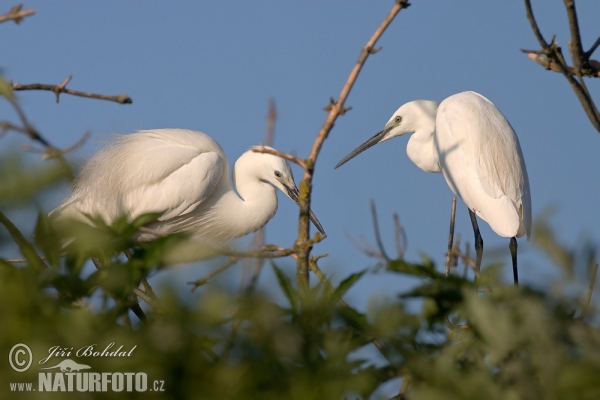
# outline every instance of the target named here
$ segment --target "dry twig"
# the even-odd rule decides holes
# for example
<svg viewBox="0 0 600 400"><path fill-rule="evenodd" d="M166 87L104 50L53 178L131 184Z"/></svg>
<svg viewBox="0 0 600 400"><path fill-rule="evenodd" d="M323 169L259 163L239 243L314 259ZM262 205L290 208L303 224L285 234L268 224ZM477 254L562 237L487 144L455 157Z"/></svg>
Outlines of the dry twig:
<svg viewBox="0 0 600 400"><path fill-rule="evenodd" d="M112 96L79 91L67 89L66 86L72 78L71 74L63 82L57 85L44 84L36 83L23 85L17 82L12 84L12 89L17 91L32 90L44 90L53 92L56 96L56 101L58 104L60 94L64 93L76 96L88 98L97 99L115 102L121 104L132 104L132 100L128 95L124 94Z"/></svg>
<svg viewBox="0 0 600 400"><path fill-rule="evenodd" d="M376 43L399 12L410 5L407 0L396 0L394 5L362 50L337 100L331 100L329 105L325 108L328 113L326 119L315 140L309 156L305 161L306 167L303 179L300 185L300 214L298 232L298 238L296 243L297 253L297 279L301 292L307 289L309 284L309 261L313 243L309 239L309 213L314 170L317 159L324 142L339 116L349 110L345 105L346 100L358 76L368 57L380 50L375 48Z"/></svg>
<svg viewBox="0 0 600 400"><path fill-rule="evenodd" d="M264 142L265 146L272 146L274 140L275 128L275 124L277 117L276 102L272 99L270 99L268 105L268 109L266 125L265 140ZM247 294L253 291L256 285L260 273L264 264L264 258L258 258L254 260L254 264L250 281L244 289ZM262 227L254 236L252 246L255 247L262 247L265 243L265 227ZM242 283L245 281L243 278Z"/></svg>
<svg viewBox="0 0 600 400"><path fill-rule="evenodd" d="M560 47L555 41L553 37L550 43L545 40L534 17L530 0L524 0L527 17L530 23L532 30L542 49L537 51L521 49L521 51L528 54L528 57L542 65L547 69L559 72L566 78L581 104L592 125L600 132L600 114L592 98L582 76L589 76L600 77L600 62L590 59L591 55L600 44L600 37L588 51L583 50L574 0L564 0L566 11L568 17L571 36L569 49L571 54L573 66L568 66L565 60Z"/></svg>
<svg viewBox="0 0 600 400"><path fill-rule="evenodd" d="M27 17L36 14L36 11L32 9L28 9L22 10L23 5L19 4L12 7L10 11L7 13L0 15L0 23L12 20L17 24L21 23L25 17Z"/></svg>

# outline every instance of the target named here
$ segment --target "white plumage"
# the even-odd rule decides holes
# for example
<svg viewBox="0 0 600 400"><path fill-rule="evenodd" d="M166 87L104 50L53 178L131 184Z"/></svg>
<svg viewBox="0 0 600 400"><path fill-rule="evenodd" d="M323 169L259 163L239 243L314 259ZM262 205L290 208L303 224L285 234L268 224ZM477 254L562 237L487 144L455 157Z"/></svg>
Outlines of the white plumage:
<svg viewBox="0 0 600 400"><path fill-rule="evenodd" d="M102 217L108 224L125 214L130 220L147 213L161 213L157 220L147 225L147 229L136 237L140 240L151 240L157 236L151 233L163 234L175 232L188 232L200 239L211 243L222 244L260 229L273 217L277 209L276 186L298 204L298 193L290 167L282 157L248 150L235 163L233 172L234 191L229 180L229 167L223 151L216 141L202 132L179 129L158 129L117 136L114 141L94 155L82 169L77 179L73 193L62 205L52 212L53 216L76 218L87 221L85 214ZM311 211L311 219L317 228L324 233L320 224Z"/></svg>
<svg viewBox="0 0 600 400"><path fill-rule="evenodd" d="M433 101L419 100L406 103L395 112L383 130L364 143L340 161L336 168L377 143L408 133L413 133L407 144L407 155L418 167L428 172L441 172L453 192L458 195L471 211L487 222L498 235L508 237L530 236L532 219L529 183L523 156L518 139L512 127L495 105L482 95L474 92L463 92L451 96L439 103ZM516 240L515 243L514 265L516 278ZM476 222L473 218L474 228L477 236Z"/></svg>

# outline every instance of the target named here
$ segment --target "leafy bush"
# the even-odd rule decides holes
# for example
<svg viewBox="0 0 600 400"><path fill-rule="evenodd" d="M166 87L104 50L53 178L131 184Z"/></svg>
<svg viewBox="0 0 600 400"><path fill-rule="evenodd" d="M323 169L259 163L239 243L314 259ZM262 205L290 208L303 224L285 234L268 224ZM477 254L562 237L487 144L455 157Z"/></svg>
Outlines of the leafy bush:
<svg viewBox="0 0 600 400"><path fill-rule="evenodd" d="M478 285L456 276L445 277L427 258L417 265L400 260L388 262L384 273L417 276L419 285L389 302L376 302L363 314L339 300L367 272L353 274L332 289L324 280L301 294L284 271L271 263L288 305L275 302L273 293L250 292L241 296L228 288L203 287L193 300L180 298L181 287L168 287L159 295L160 304L150 311L147 322L130 324L124 316L135 302L129 295L142 276L164 265L163 253L189 239L177 235L139 246L128 238L144 221L143 217L130 225L122 221L93 230L85 224L75 224L69 233L83 245L69 246L63 255L61 233L56 232L44 213L40 212L34 235L22 234L3 212L0 221L9 235L0 236L4 246L18 246L26 262L18 263L0 259L0 347L5 358L0 365L0 394L16 398L64 398L64 393L40 393L38 373L68 357L91 367L92 372L144 372L149 380L146 392L127 392L127 396L143 398L270 399L311 399L368 398L384 383L401 376L406 387L402 399L600 399L600 335L597 328L586 323L593 314L587 298L532 290L525 287L504 286L496 277L497 268L486 268ZM15 161L2 164L1 176L37 176L39 189L56 184L55 174L27 168ZM5 359L17 343L28 344L34 356L32 368L18 374ZM0 195L4 209L28 204L36 193L26 186L21 192L4 183ZM75 357L76 350L92 345L97 352L112 344L130 353L129 357ZM116 392L71 392L69 398L113 398ZM11 392L10 382L33 382L34 393ZM38 364L55 345L64 350L42 365ZM94 257L103 267L91 273L84 266ZM564 248L554 256L571 262L576 259ZM388 362L375 364L371 355L378 350ZM155 380L164 382L164 391L152 391ZM134 249L130 259L119 255L120 251ZM407 304L418 298L419 309Z"/></svg>

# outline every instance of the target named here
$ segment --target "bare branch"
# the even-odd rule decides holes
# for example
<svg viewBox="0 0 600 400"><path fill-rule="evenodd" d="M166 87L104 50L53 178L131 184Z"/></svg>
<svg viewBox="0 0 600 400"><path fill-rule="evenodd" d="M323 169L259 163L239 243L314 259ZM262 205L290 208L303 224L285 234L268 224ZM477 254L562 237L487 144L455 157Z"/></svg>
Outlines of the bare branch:
<svg viewBox="0 0 600 400"><path fill-rule="evenodd" d="M266 125L265 140L265 146L272 146L274 140L275 124L277 117L276 103L275 103L274 99L270 99L268 105L268 109ZM254 289L258 280L258 278L264 264L264 258L256 258L254 261L254 265L250 281L244 290L247 293L251 293ZM252 247L262 247L265 243L265 226L255 233L252 243ZM232 328L232 335L235 334L233 326ZM242 279L242 283L246 280Z"/></svg>
<svg viewBox="0 0 600 400"><path fill-rule="evenodd" d="M590 281L587 294L582 311L581 316L580 314L579 319L583 320L587 314L592 297L593 292L596 281L598 269L598 264L596 263L591 266Z"/></svg>
<svg viewBox="0 0 600 400"><path fill-rule="evenodd" d="M593 53L600 44L600 37L596 39L595 43L591 46L589 50L585 52L585 56L589 59Z"/></svg>
<svg viewBox="0 0 600 400"><path fill-rule="evenodd" d="M600 76L600 64L593 60L589 61L589 54L583 52L574 2L573 0L563 0L567 11L571 33L571 49L574 66L570 67L566 64L560 48L556 43L553 38L550 45L546 42L541 33L533 14L530 0L524 0L525 3L526 13L532 29L543 51L523 51L529 53L530 58L543 65L546 69L550 69L562 73L571 86L593 126L600 132L600 114L583 80L582 75L593 76ZM532 54L542 55L543 53L549 60L534 56ZM595 50L596 43L590 51ZM575 79L573 75L577 75L578 79Z"/></svg>
<svg viewBox="0 0 600 400"><path fill-rule="evenodd" d="M6 99L11 105L17 114L21 122L22 126L20 127L7 122L2 123L2 129L0 132L0 136L4 134L8 129L25 134L45 147L46 151L44 152L45 158L55 158L65 170L70 181L73 182L74 178L71 167L67 162L62 155L62 151L52 145L44 138L40 134L29 122L24 112L14 98L6 97Z"/></svg>
<svg viewBox="0 0 600 400"><path fill-rule="evenodd" d="M309 260L312 243L308 242L309 234L309 215L314 167L323 144L338 117L348 111L344 104L358 76L368 57L375 52L376 43L400 11L409 6L408 0L397 0L391 10L363 48L358 59L341 91L337 101L332 101L326 119L313 144L309 157L305 162L307 167L300 185L300 214L298 230L298 238L296 243L298 260L297 269L297 278L301 292L308 288L309 280Z"/></svg>
<svg viewBox="0 0 600 400"><path fill-rule="evenodd" d="M575 68L578 69L585 68L587 62L581 41L580 32L574 0L564 0L564 4L567 12L571 36L571 48L572 60Z"/></svg>
<svg viewBox="0 0 600 400"><path fill-rule="evenodd" d="M30 152L38 153L42 154L42 158L45 160L50 158L54 158L58 155L63 155L78 149L88 140L91 135L91 131L86 131L78 141L72 145L64 149L40 149L24 144L22 146L23 150Z"/></svg>
<svg viewBox="0 0 600 400"><path fill-rule="evenodd" d="M281 258L293 255L296 252L294 248L283 248L278 246L272 245L265 245L260 248L256 250L242 252L238 252L230 250L223 250L222 255L232 256L238 258L263 258L268 259L277 258Z"/></svg>
<svg viewBox="0 0 600 400"><path fill-rule="evenodd" d="M299 158L288 153L281 152L274 149L266 147L262 145L260 146L256 146L252 148L253 152L271 154L278 156L294 163L301 167L305 170L307 170L307 165L304 161Z"/></svg>
<svg viewBox="0 0 600 400"><path fill-rule="evenodd" d="M0 23L12 20L17 24L21 23L25 17L27 17L36 14L36 10L30 9L22 10L22 4L19 4L12 7L10 11L7 13L0 15Z"/></svg>
<svg viewBox="0 0 600 400"><path fill-rule="evenodd" d="M384 248L381 238L378 222L377 217L375 202L371 199L370 205L375 235L376 243L379 249L381 255L387 263L390 259L387 255Z"/></svg>
<svg viewBox="0 0 600 400"><path fill-rule="evenodd" d="M32 90L44 90L54 92L56 95L57 104L59 101L59 94L64 93L81 97L104 100L115 102L121 104L132 104L132 100L128 95L124 94L113 96L84 92L68 89L66 89L66 85L71 80L72 76L71 74L67 79L58 85L40 84L38 83L22 85L17 82L12 85L12 89L17 91Z"/></svg>
<svg viewBox="0 0 600 400"><path fill-rule="evenodd" d="M237 263L238 259L239 258L231 256L228 262L217 269L205 277L201 279L194 281L187 282L188 284L193 285L192 291L196 290L199 287L207 283L210 279L231 267L232 266Z"/></svg>
<svg viewBox="0 0 600 400"><path fill-rule="evenodd" d="M399 215L396 213L394 213L393 216L395 231L395 241L398 258L400 260L404 258L404 254L407 247L407 242L406 233L402 225L401 226Z"/></svg>
<svg viewBox="0 0 600 400"><path fill-rule="evenodd" d="M529 21L534 34L539 43L541 48L545 50L549 47L548 43L547 43L542 35L540 30L535 19L531 5L530 0L525 0L525 4L527 17Z"/></svg>

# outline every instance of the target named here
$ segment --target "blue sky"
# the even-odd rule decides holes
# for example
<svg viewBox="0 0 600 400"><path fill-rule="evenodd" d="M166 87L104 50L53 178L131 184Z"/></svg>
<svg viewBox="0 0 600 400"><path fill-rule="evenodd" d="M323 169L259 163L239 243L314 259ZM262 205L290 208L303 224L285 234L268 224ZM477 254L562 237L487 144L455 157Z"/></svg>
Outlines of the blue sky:
<svg viewBox="0 0 600 400"><path fill-rule="evenodd" d="M220 143L232 163L243 151L263 140L268 98L276 100L278 115L274 147L305 158L327 114L321 109L340 91L363 46L390 9L393 1L265 1L128 2L114 1L90 2L37 0L24 3L38 12L18 26L11 23L0 24L4 77L22 83L59 83L72 73L71 89L108 94L129 93L134 104L123 105L62 95L58 105L50 92L21 92L18 97L29 118L54 145L67 148L89 129L93 138L72 157L84 161L108 134L155 128L187 128L204 131ZM408 237L407 259L415 261L425 252L441 266L444 259L452 194L441 174L428 174L415 167L406 156L406 136L376 146L338 170L332 167L351 150L382 128L394 111L405 102L417 99L439 100L466 89L480 92L494 102L509 120L519 136L529 174L534 218L549 206L556 210L552 222L560 239L573 246L582 238L597 244L600 237L599 187L598 183L600 136L592 127L564 78L529 61L518 49L538 47L527 21L522 1L414 1L410 9L402 11L378 43L384 49L369 59L346 103L354 110L339 118L319 157L314 182L313 208L330 236L313 250L330 256L319 263L325 273L337 279L376 263L351 245L347 236L373 238L369 200L376 200L385 244L393 254L393 213L398 212ZM370 297L391 297L408 284L406 278L372 273L347 295L350 302L364 309ZM532 2L542 31L549 40L553 33L564 48L570 34L561 0ZM279 212L267 226L267 240L283 246L291 246L297 234L297 207L281 195ZM520 239L522 282L542 283L556 271L530 244ZM584 49L595 41L600 2L578 2ZM175 268L154 279L169 277L178 281L184 291L185 281L204 276L209 269L206 264ZM508 262L508 239L498 237L484 222L480 224L486 249L500 248ZM474 241L466 207L459 201L456 231L463 241ZM66 195L66 191L49 195L44 205L49 212ZM12 133L0 146L29 141ZM238 283L241 271L235 266L226 278ZM286 259L280 263L292 276L295 262ZM600 98L597 81L588 82L593 96ZM27 232L32 221L24 216L18 222ZM1 119L15 117L4 106ZM262 287L274 285L267 273ZM294 166L297 181L303 172Z"/></svg>

